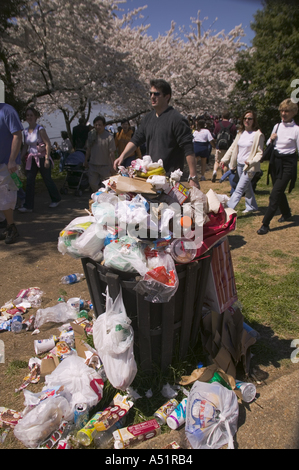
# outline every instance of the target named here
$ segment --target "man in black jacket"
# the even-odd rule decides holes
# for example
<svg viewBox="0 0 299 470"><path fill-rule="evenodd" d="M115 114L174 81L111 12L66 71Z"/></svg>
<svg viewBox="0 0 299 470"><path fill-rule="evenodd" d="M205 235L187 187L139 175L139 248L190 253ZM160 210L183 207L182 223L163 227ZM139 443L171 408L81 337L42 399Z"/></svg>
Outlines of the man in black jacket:
<svg viewBox="0 0 299 470"><path fill-rule="evenodd" d="M146 143L147 154L151 156L153 162L157 162L159 159L163 159L163 165L167 175L180 168L183 172L185 158L189 168L189 181L191 186L199 187L196 169L196 160L193 147L192 131L187 120L169 104L171 98L172 92L170 85L165 81L161 79L151 80L150 98L153 110L145 116L137 130L118 159L114 163L114 169L117 170L127 156L132 154L137 148Z"/></svg>

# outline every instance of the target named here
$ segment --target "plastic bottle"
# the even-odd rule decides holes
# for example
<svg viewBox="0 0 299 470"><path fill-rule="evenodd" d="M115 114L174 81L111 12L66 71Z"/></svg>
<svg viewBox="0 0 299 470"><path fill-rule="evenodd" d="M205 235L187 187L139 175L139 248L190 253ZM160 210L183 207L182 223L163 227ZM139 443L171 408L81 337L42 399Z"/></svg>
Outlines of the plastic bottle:
<svg viewBox="0 0 299 470"><path fill-rule="evenodd" d="M247 383L239 381L236 380L236 386L241 392L243 401L248 403L252 402L255 398L256 394L256 389L255 385L251 383Z"/></svg>
<svg viewBox="0 0 299 470"><path fill-rule="evenodd" d="M218 382L219 383L228 389L231 390L231 388L229 384L222 378L218 372L215 372L212 378L209 382L210 383Z"/></svg>
<svg viewBox="0 0 299 470"><path fill-rule="evenodd" d="M20 333L22 330L22 316L18 314L15 314L12 319L11 324L11 331L13 331L15 333Z"/></svg>
<svg viewBox="0 0 299 470"><path fill-rule="evenodd" d="M22 188L23 184L18 175L17 172L15 172L10 175L18 189Z"/></svg>
<svg viewBox="0 0 299 470"><path fill-rule="evenodd" d="M61 282L63 284L71 284L79 282L85 278L85 274L75 273L70 275L62 277Z"/></svg>
<svg viewBox="0 0 299 470"><path fill-rule="evenodd" d="M93 437L92 435L95 430L94 424L99 420L103 413L104 412L100 411L95 414L90 420L82 429L78 431L77 435L77 439L79 443L85 446L89 446L92 443Z"/></svg>
<svg viewBox="0 0 299 470"><path fill-rule="evenodd" d="M95 430L92 435L92 437L94 441L95 448L100 449L106 449L111 448L114 441L113 432L123 427L125 423L125 419L120 419L122 420L118 421L105 431L97 431Z"/></svg>

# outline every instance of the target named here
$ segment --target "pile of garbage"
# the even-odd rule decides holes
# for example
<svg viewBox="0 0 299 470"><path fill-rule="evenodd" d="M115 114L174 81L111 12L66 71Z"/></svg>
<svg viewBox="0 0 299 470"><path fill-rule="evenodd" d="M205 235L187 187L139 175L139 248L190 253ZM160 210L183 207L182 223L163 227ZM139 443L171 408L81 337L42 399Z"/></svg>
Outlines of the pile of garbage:
<svg viewBox="0 0 299 470"><path fill-rule="evenodd" d="M236 219L236 211L226 207L227 195L218 195L210 189L206 195L199 189L181 181L182 173L179 169L166 178L162 160L154 164L149 155L132 162L129 168L120 167L120 173L103 182L104 187L92 194L89 215L72 220L60 233L58 241L58 251L76 258L89 258L112 269L124 272L138 273L141 277L136 289L140 294L147 294L146 301L162 303L168 302L178 288L176 265L189 263L201 256L230 232L235 229Z"/></svg>
<svg viewBox="0 0 299 470"><path fill-rule="evenodd" d="M29 448L70 448L87 447L125 449L157 436L163 431L162 426L167 426L171 430L181 430L184 426L189 448L219 448L225 445L233 449L233 437L237 430L239 409L238 398L250 403L256 397L254 384L238 382L216 364L206 367L198 366L190 377L182 377L177 384L164 386L161 394L166 398L151 419L137 423L129 421L130 411L142 396L131 387L138 371L134 355L134 332L123 301L121 288L116 299L112 299L107 285L105 313L95 317L91 303L78 298L60 299L56 305L41 309L42 292L37 288L24 289L15 299L1 308L0 329L19 333L26 329L36 335L44 323L51 321L59 324L59 334L46 339L34 341L35 356L28 363L30 371L16 392L24 394L24 411L18 412L0 406L0 426L6 429L1 435L3 441L8 430L12 428L16 438ZM181 181L182 173L179 169L166 178L162 160L154 164L148 155L142 159L134 160L129 168L119 168L121 173L104 181L104 186L93 195L87 216L74 218L61 232L58 241L58 252L77 258L89 258L114 270L140 275L136 290L150 302L165 303L174 295L178 287L177 265L191 262L199 258L235 228L236 212L226 207L227 197L210 190L207 194ZM107 380L117 391L108 407L101 407ZM85 276L78 273L62 278L61 283L79 282ZM41 378L46 383L40 392L34 393L28 390L28 384L38 384ZM22 314L32 306L38 309L28 322L22 321ZM180 445L175 441L164 448L178 449ZM152 393L149 389L145 396L150 399Z"/></svg>
<svg viewBox="0 0 299 470"><path fill-rule="evenodd" d="M29 448L53 448L66 449L87 447L124 449L131 448L160 434L164 425L170 430L184 429L189 448L220 448L226 445L233 449L233 437L237 430L239 409L238 398L248 403L255 399L255 385L237 381L215 365L206 367L199 364L190 376L185 376L175 385L166 384L161 391L165 401L149 420L130 424L129 412L141 397L131 386L137 370L132 347L133 333L120 293L117 299L113 302L107 289L106 312L95 320L91 303L76 297L66 302L61 301L55 307L38 308L30 329L35 333L47 321L59 323L60 334L43 340L34 340L35 356L28 361L30 372L15 393L24 393L24 410L19 412L0 406L0 427L5 429L1 436L2 443L11 428L16 438ZM109 406L101 409L100 403L105 393L105 383L107 379L118 390ZM38 384L42 378L44 385L42 390L35 393L27 389L29 384ZM179 444L175 441L164 448L179 449ZM153 393L149 389L145 396L150 399ZM89 345L91 336L95 347ZM39 290L38 305L41 301L41 294ZM23 330L29 327L23 321Z"/></svg>

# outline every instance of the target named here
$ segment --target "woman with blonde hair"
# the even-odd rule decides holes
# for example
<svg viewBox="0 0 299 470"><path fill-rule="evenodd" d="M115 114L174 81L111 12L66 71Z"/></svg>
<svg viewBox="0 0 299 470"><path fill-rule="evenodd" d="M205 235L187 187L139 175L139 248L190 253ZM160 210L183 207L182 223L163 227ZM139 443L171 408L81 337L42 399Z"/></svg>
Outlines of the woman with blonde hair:
<svg viewBox="0 0 299 470"><path fill-rule="evenodd" d="M251 182L256 172L260 171L260 161L262 157L265 138L260 129L259 131L256 113L251 110L247 110L242 117L240 129L234 141L222 159L221 162L232 170L237 169L239 180L236 188L227 204L230 208L235 209L245 192L245 209L242 213L248 213L258 210L258 208Z"/></svg>
<svg viewBox="0 0 299 470"><path fill-rule="evenodd" d="M291 220L292 216L285 191L289 183L289 194L294 187L297 177L297 151L299 151L299 126L297 126L293 118L298 112L298 105L290 99L286 99L280 104L279 109L281 117L281 122L275 125L270 138L267 143L275 142L274 150L269 163L269 169L268 173L271 177L273 185L269 200L269 204L262 222L263 224L257 232L260 236L268 233L270 229L269 225L279 207L282 216L277 221L281 223Z"/></svg>

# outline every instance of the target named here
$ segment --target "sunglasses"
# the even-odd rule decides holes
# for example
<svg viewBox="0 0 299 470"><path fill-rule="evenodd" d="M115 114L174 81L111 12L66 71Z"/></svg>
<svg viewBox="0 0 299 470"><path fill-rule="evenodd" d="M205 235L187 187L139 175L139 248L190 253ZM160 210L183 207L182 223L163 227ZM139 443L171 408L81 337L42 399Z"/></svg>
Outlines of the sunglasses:
<svg viewBox="0 0 299 470"><path fill-rule="evenodd" d="M159 92L149 92L149 93L150 98L153 94L155 97L158 97L162 94Z"/></svg>
<svg viewBox="0 0 299 470"><path fill-rule="evenodd" d="M246 118L246 117L242 120L246 121L245 120L251 121L254 119L252 118Z"/></svg>

